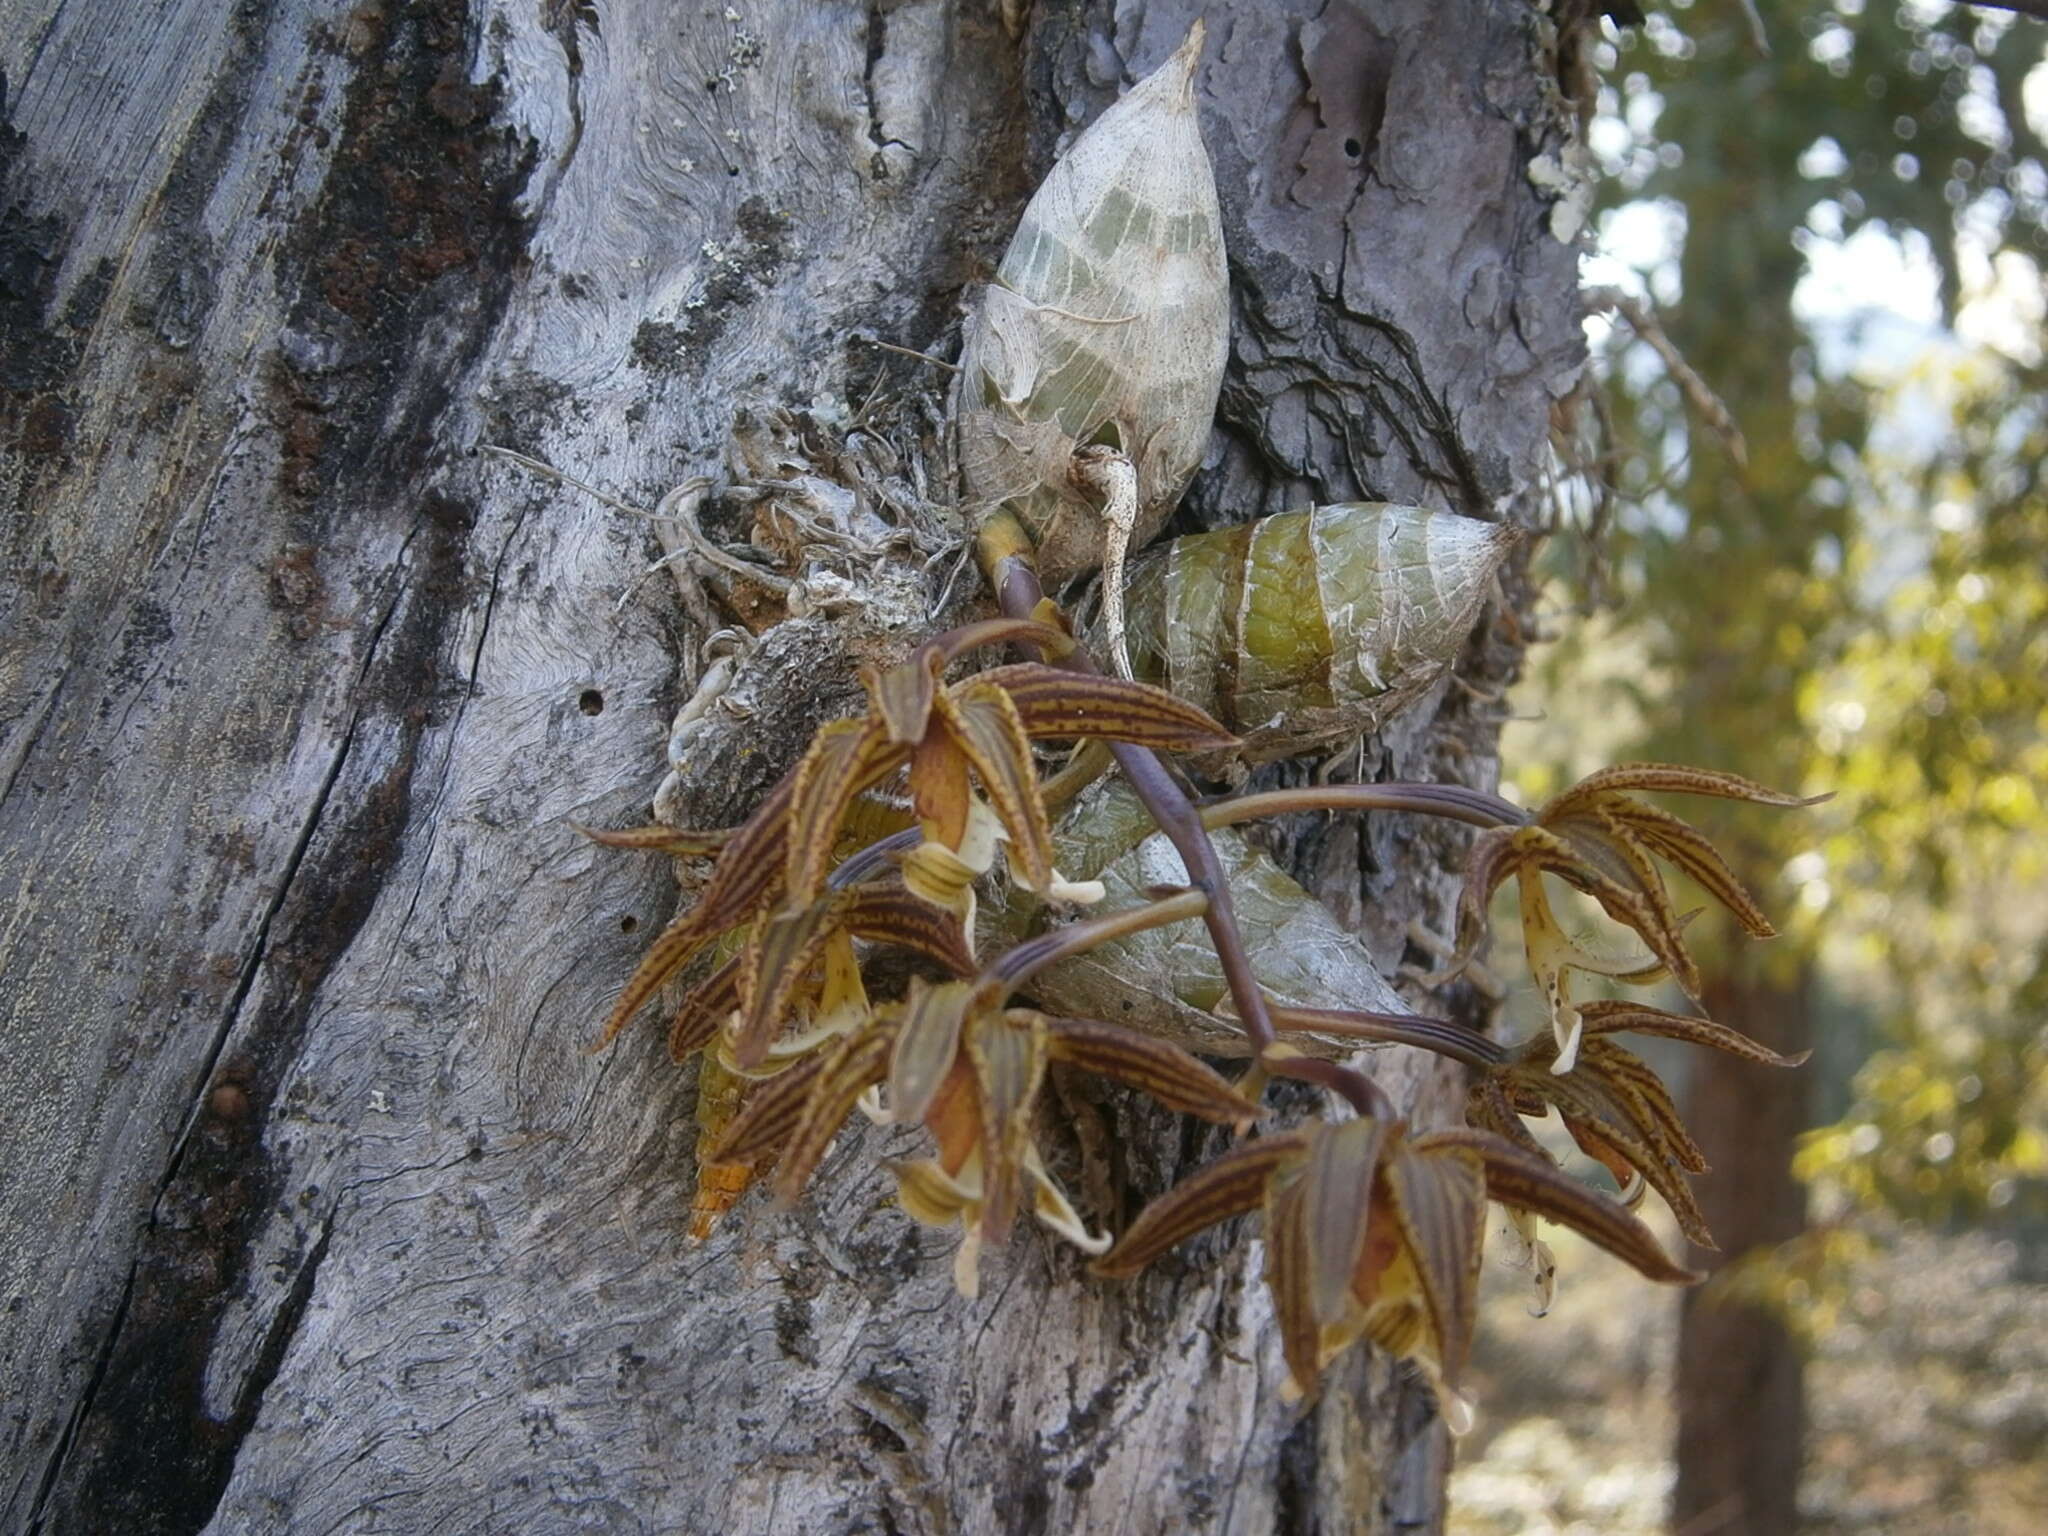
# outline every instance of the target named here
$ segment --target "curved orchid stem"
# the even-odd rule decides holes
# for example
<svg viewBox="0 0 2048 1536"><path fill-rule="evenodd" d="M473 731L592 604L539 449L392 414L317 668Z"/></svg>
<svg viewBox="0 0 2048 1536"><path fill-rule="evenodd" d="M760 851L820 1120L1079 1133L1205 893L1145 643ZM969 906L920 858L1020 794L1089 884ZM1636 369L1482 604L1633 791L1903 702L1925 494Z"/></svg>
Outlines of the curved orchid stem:
<svg viewBox="0 0 2048 1536"><path fill-rule="evenodd" d="M1483 1070L1504 1065L1510 1052L1498 1042L1464 1025L1422 1016L1301 1007L1277 1006L1271 1011L1278 1027L1283 1032L1306 1031L1375 1043L1409 1045L1457 1060L1470 1067Z"/></svg>
<svg viewBox="0 0 2048 1536"><path fill-rule="evenodd" d="M923 841L922 827L911 827L876 840L847 857L828 877L827 885L830 890L843 890L893 866L893 855L911 850Z"/></svg>
<svg viewBox="0 0 2048 1536"><path fill-rule="evenodd" d="M1229 882L1199 812L1155 752L1125 743L1114 743L1110 747L1129 784L1181 857L1193 887L1208 896L1204 919L1239 1019L1261 1060L1272 1074L1314 1083L1341 1094L1362 1114L1389 1120L1398 1118L1382 1087L1349 1067L1304 1056L1278 1043L1278 1034L1252 968L1235 915ZM1041 614L1047 601L1032 558L1030 541L1013 517L1001 513L984 523L978 539L982 563L1006 617L1031 618ZM1077 646L1064 656L1046 655L1049 663L1088 675L1098 671L1085 650Z"/></svg>
<svg viewBox="0 0 2048 1536"><path fill-rule="evenodd" d="M1143 931L1208 913L1213 903L1208 893L1198 888L1180 890L1144 905L1062 926L1010 948L995 960L983 974L978 985L991 993L999 992L1002 998L991 998L994 1007L1035 974L1058 961Z"/></svg>
<svg viewBox="0 0 2048 1536"><path fill-rule="evenodd" d="M1363 785L1337 784L1308 786L1216 799L1200 805L1201 822L1210 831L1255 818L1316 811L1401 811L1450 819L1483 828L1526 825L1530 814L1500 797L1462 786L1404 782Z"/></svg>

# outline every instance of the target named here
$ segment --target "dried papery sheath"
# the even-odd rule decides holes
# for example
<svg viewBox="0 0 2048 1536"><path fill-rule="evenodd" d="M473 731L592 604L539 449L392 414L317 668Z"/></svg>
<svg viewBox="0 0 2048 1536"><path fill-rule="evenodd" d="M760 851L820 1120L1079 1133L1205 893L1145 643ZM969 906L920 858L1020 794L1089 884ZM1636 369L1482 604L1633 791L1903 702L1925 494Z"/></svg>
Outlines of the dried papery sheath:
<svg viewBox="0 0 2048 1536"><path fill-rule="evenodd" d="M1228 999L1221 963L1198 925L1180 924L1141 932L1060 962L1032 979L1026 990L1045 1011L1105 1020L1158 1036L1207 1055L1249 1055L1246 1038L1230 1018L1213 1012ZM1212 833L1259 982L1276 1003L1403 1014L1408 1008L1378 971L1359 938L1267 856L1233 829ZM1186 884L1187 874L1176 852L1126 785L1111 780L1084 793L1055 834L1055 857L1072 878L1101 880L1106 893L1088 914L1100 917L1146 904L1148 887ZM1013 892L1008 907L988 914L980 951L992 954L1021 935L1041 906L1027 893ZM1287 1041L1315 1055L1342 1056L1356 1049L1356 1041L1291 1032Z"/></svg>
<svg viewBox="0 0 2048 1536"><path fill-rule="evenodd" d="M1192 83L1204 32L1198 21L1179 51L1086 129L1032 197L998 273L967 319L954 413L969 504L982 513L1007 503L1037 541L1040 574L1052 588L1099 564L1104 538L1096 501L1068 476L1074 449L1092 443L1120 448L1137 468L1139 497L1132 540L1141 544L1160 528L1201 460L1219 392L1228 345L1228 294L1220 216L1210 163L1201 139Z"/></svg>
<svg viewBox="0 0 2048 1536"><path fill-rule="evenodd" d="M1349 503L1281 515L1178 540L1134 562L1126 599L1130 647L1137 672L1205 709L1243 736L1247 761L1269 761L1371 731L1422 693L1452 662L1490 591L1494 574L1520 535L1509 527L1450 514L1380 503Z"/></svg>

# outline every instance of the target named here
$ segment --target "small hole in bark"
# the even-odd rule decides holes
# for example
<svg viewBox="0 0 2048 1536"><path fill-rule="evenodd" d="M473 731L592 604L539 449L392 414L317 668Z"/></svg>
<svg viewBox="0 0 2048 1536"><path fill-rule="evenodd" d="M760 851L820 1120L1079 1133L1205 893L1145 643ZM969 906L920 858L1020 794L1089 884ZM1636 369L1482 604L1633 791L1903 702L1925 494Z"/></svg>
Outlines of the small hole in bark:
<svg viewBox="0 0 2048 1536"><path fill-rule="evenodd" d="M626 915L620 919L619 927L622 934L630 934L636 931L639 925L636 916Z"/></svg>
<svg viewBox="0 0 2048 1536"><path fill-rule="evenodd" d="M602 713L605 706L605 701L602 692L596 689L587 689L581 693L578 702L579 710L587 716L596 716Z"/></svg>
<svg viewBox="0 0 2048 1536"><path fill-rule="evenodd" d="M1343 151L1348 158L1355 161L1362 155L1362 146L1359 140L1355 138L1347 138L1343 144Z"/></svg>

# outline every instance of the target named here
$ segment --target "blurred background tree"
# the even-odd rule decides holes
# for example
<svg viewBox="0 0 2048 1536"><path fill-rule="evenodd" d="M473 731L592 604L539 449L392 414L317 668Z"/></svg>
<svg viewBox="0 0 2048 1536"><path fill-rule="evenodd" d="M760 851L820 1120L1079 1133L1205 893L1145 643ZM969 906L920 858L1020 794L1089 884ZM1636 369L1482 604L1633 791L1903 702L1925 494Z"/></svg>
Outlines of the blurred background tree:
<svg viewBox="0 0 2048 1536"><path fill-rule="evenodd" d="M1722 1274L1684 1303L1677 1364L1675 1531L1779 1534L1797 1525L1804 1417L1800 1342L1835 1314L1859 1254L1915 1224L1993 1223L2039 1243L2048 1128L2048 507L2039 470L2048 439L2041 389L2042 248L2048 245L2048 27L1998 9L1913 0L1837 0L1831 5L1670 0L1636 29L1609 28L1600 115L1591 132L1606 203L1588 281L1622 293L1621 315L1595 333L1596 385L1560 422L1562 537L1547 550L1559 601L1579 609L1536 678L1545 719L1506 754L1530 800L1599 762L1632 755L1701 763L1838 798L1804 817L1730 816L1706 827L1790 932L1766 947L1701 932L1712 957L1706 1011L1786 1051L1816 1048L1817 1068L1769 1076L1738 1063L1694 1062L1686 1113L1715 1169L1699 1193L1722 1252L1694 1257Z"/></svg>

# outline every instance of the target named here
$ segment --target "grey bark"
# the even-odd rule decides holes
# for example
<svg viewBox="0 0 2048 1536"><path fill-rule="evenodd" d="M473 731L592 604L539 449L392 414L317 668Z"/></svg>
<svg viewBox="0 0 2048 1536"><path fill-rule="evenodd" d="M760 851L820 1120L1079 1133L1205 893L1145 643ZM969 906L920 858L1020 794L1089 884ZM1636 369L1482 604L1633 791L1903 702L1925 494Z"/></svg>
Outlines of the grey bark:
<svg viewBox="0 0 2048 1536"><path fill-rule="evenodd" d="M9 0L0 10L0 480L9 527L0 662L0 1096L0 1528L43 1531L796 1530L1377 1530L1434 1524L1446 1451L1422 1390L1364 1356L1306 1414L1283 1405L1253 1243L1213 1238L1129 1288L1086 1281L1071 1255L1023 1233L973 1304L951 1294L946 1247L886 1204L882 1133L846 1137L798 1214L748 1198L707 1245L688 1247L692 1085L646 1028L599 1057L580 1050L675 893L664 870L583 844L569 824L640 821L702 638L658 582L615 604L657 547L646 525L474 451L508 443L640 503L721 460L742 407L857 407L876 378L907 395L932 381L856 335L948 352L962 286L990 262L1060 139L1179 41L1194 4L1041 5L1019 43L982 4L632 3ZM1548 22L1515 0L1246 3L1214 6L1201 91L1229 223L1238 323L1221 424L1187 518L1215 522L1356 493L1528 518L1552 401L1579 366L1574 261L1527 166L1569 143ZM707 737L677 809L699 825L735 821L852 689L850 639L818 619L773 634L747 665L757 718ZM1393 973L1410 917L1443 927L1457 838L1379 820L1288 840ZM1497 712L1455 689L1426 702L1360 758L1365 772L1491 780ZM1106 1105L1134 1205L1201 1153L1170 1121L1118 1099ZM1404 1098L1441 1113L1448 1080L1410 1064L1389 1069ZM1515 645L1496 627L1468 660L1483 689L1511 671Z"/></svg>

